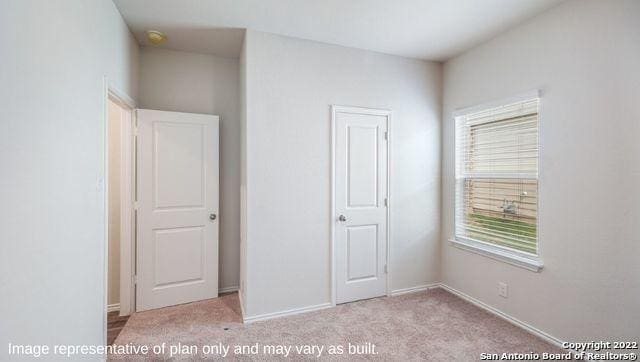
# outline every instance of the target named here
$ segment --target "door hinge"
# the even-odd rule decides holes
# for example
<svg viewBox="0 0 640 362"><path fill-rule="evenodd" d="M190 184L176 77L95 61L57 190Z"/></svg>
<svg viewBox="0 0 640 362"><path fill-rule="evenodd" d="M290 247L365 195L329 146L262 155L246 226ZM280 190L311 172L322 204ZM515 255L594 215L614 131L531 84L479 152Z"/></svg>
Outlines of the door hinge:
<svg viewBox="0 0 640 362"><path fill-rule="evenodd" d="M387 207L388 205L388 200L386 197L384 200L384 206Z"/></svg>
<svg viewBox="0 0 640 362"><path fill-rule="evenodd" d="M135 210L139 210L140 204L139 206L139 201L138 203L137 201L133 203L133 209Z"/></svg>
<svg viewBox="0 0 640 362"><path fill-rule="evenodd" d="M384 266L384 273L387 274L388 272L388 267L386 263Z"/></svg>
<svg viewBox="0 0 640 362"><path fill-rule="evenodd" d="M388 131L385 131L384 135L384 139L387 140L388 140Z"/></svg>
<svg viewBox="0 0 640 362"><path fill-rule="evenodd" d="M136 285L138 284L138 277L137 275L133 275L132 277L133 281L133 284Z"/></svg>

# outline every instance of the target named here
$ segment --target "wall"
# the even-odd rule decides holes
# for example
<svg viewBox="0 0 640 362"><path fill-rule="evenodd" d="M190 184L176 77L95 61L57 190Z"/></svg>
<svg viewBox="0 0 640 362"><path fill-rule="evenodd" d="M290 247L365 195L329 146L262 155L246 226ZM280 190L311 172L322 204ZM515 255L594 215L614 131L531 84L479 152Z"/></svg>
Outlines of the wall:
<svg viewBox="0 0 640 362"><path fill-rule="evenodd" d="M106 99L103 76L107 77L121 91L135 97L137 93L137 66L138 47L113 3L107 0L84 1L80 0L48 1L22 0L0 2L0 54L0 67L2 114L0 125L0 166L12 176L0 178L0 241L0 277L2 326L0 330L0 359L5 361L9 341L16 344L101 344L106 337L103 329L105 294L105 227L104 152Z"/></svg>
<svg viewBox="0 0 640 362"><path fill-rule="evenodd" d="M246 91L247 87L246 76L246 36L243 43L239 60L239 97L241 136L241 160L240 164L241 172L240 188L241 192L240 199L241 218L240 219L240 281L239 296L241 308L246 309L245 301L246 299L246 272L247 268L246 247L247 215L246 180L247 180L246 173L247 169L246 164L247 143L246 145L247 108Z"/></svg>
<svg viewBox="0 0 640 362"><path fill-rule="evenodd" d="M393 110L391 162L392 166L391 257L391 290L397 290L439 282L439 260L441 65L433 63L256 32L248 31L246 37L246 166L247 224L245 317L317 305L330 302L330 172L331 168L330 105L335 104L389 109Z"/></svg>
<svg viewBox="0 0 640 362"><path fill-rule="evenodd" d="M120 200L121 196L120 190L121 146L121 119L122 115L120 106L109 100L108 109L108 172L108 180L107 184L109 201L108 234L108 254L107 301L108 305L119 304L120 288L120 222L121 214L120 210L121 206Z"/></svg>
<svg viewBox="0 0 640 362"><path fill-rule="evenodd" d="M640 193L636 191L640 181L640 110L637 106L640 92L640 1L578 1L566 2L474 49L447 62L444 71L443 173L442 274L446 284L563 340L577 341L606 340L635 340L640 334L640 263L640 238L636 228L640 217ZM450 113L455 109L513 96L534 89L542 89L540 120L540 197L539 234L541 254L545 267L541 273L534 273L452 247L447 241L453 234L454 210L454 123ZM505 300L497 295L498 281L509 283L509 297Z"/></svg>
<svg viewBox="0 0 640 362"><path fill-rule="evenodd" d="M155 48L142 47L140 57L140 108L193 113L214 114L220 116L220 201L219 218L220 226L219 243L220 247L219 280L220 289L237 289L239 284L240 236L240 131L238 94L239 76L238 59L223 58L210 55L175 51Z"/></svg>

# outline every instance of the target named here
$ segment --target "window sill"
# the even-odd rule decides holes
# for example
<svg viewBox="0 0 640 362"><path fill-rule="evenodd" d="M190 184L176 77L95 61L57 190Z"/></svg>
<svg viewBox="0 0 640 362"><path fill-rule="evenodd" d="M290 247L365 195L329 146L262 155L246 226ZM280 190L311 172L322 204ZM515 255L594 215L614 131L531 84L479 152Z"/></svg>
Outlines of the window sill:
<svg viewBox="0 0 640 362"><path fill-rule="evenodd" d="M543 269L543 264L541 260L537 258L521 255L498 247L468 239L453 238L449 239L452 246L478 254L522 268L535 272L539 272Z"/></svg>

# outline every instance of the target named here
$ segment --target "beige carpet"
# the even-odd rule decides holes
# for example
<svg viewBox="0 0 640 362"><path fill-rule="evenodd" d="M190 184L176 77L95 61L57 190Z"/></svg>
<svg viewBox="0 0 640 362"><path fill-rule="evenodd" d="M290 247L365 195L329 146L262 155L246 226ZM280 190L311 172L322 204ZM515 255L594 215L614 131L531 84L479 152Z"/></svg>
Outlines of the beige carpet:
<svg viewBox="0 0 640 362"><path fill-rule="evenodd" d="M222 358L214 347L220 343L230 347L227 358L247 360L268 360L284 358L283 354L263 353L265 346L292 347L287 358L296 360L316 358L312 354L297 353L296 346L323 347L321 359L432 360L436 361L467 360L480 360L480 353L519 353L565 352L520 329L441 289L432 290L394 297L386 297L351 303L324 310L243 325L236 293L210 300L134 314L116 340L115 344L156 345L167 343L165 353L159 359L169 359L170 355L169 345L197 346L182 354L172 355L174 360ZM361 354L349 354L348 344L365 346L369 342L375 345L375 350L360 350ZM234 347L243 346L254 346L254 350L246 350L244 355L234 354ZM343 354L331 354L329 348L335 353L339 352L339 346L343 346ZM148 355L158 359L150 350ZM258 354L250 354L255 352L257 342ZM110 357L119 360L120 355Z"/></svg>

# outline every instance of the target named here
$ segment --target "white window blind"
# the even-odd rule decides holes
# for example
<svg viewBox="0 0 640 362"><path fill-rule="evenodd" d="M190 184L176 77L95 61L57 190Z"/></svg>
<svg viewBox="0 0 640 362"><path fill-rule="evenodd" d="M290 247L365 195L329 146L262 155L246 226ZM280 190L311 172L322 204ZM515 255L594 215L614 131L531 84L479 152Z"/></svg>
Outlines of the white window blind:
<svg viewBox="0 0 640 362"><path fill-rule="evenodd" d="M539 100L536 98L467 114L456 117L456 197L455 234L457 239L469 239L529 254L537 255L538 181L538 110Z"/></svg>

